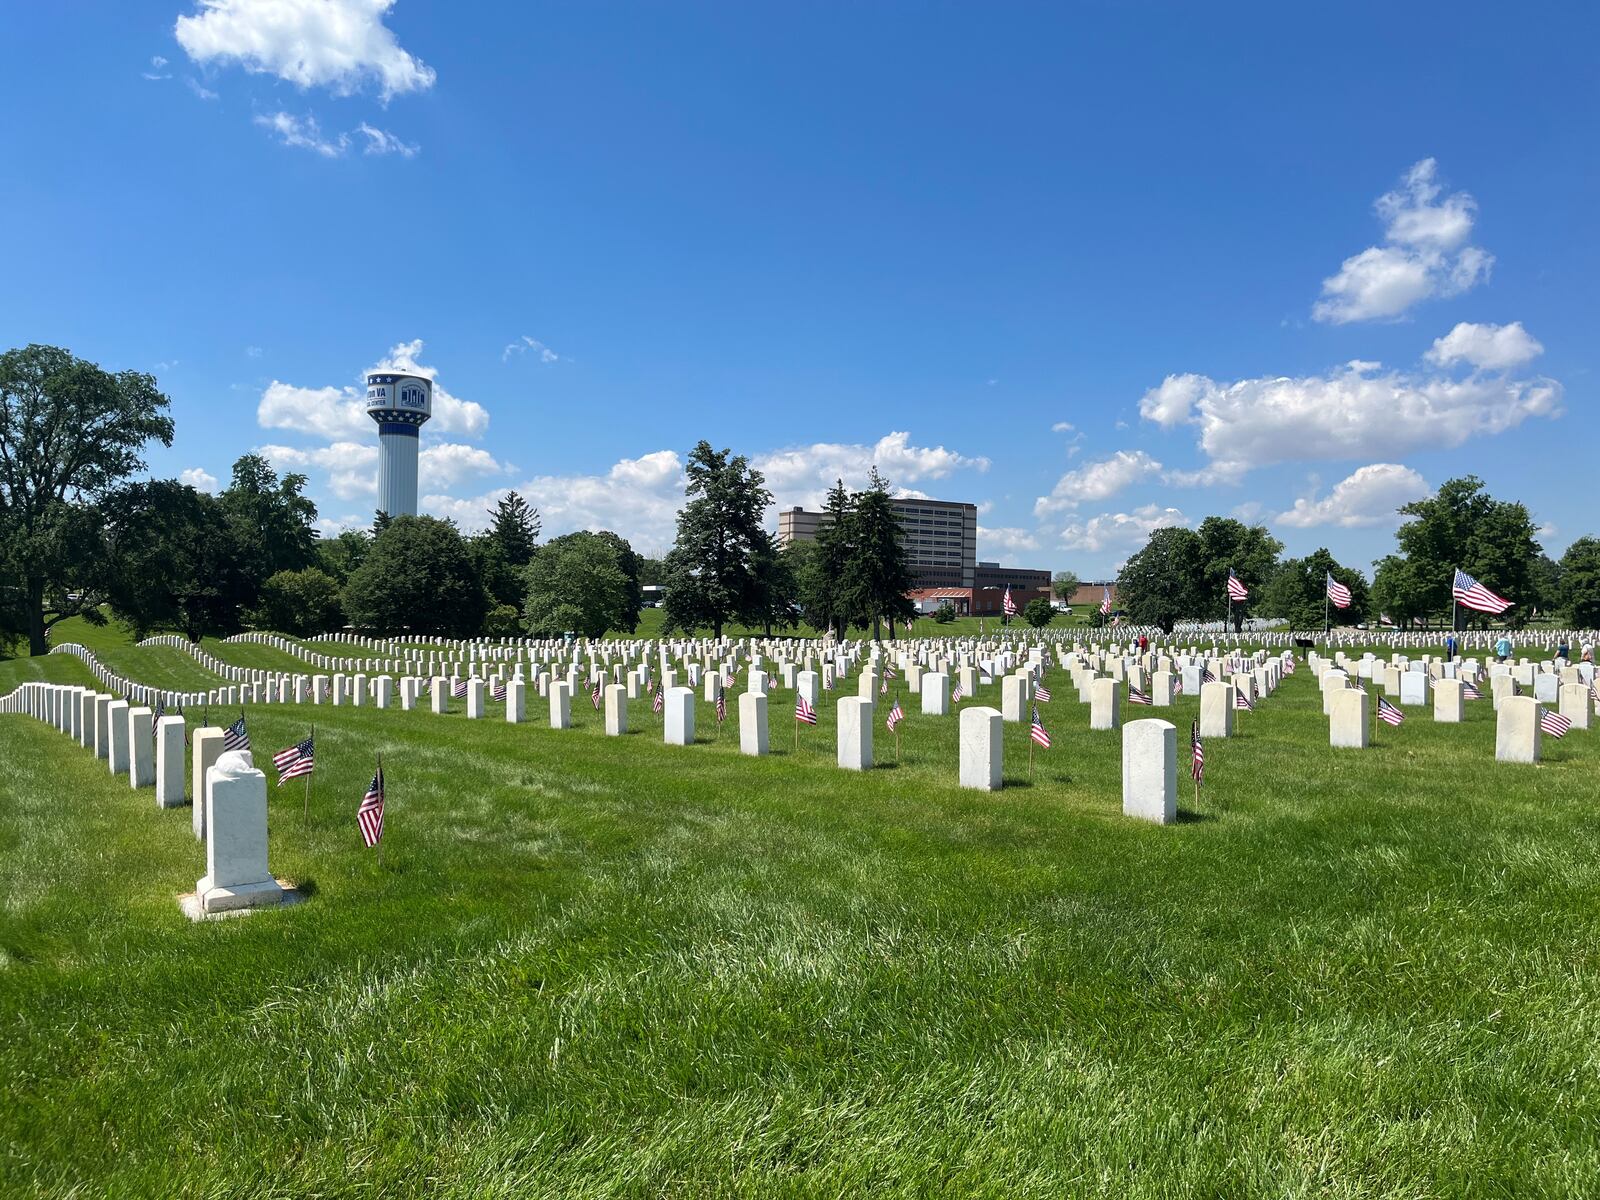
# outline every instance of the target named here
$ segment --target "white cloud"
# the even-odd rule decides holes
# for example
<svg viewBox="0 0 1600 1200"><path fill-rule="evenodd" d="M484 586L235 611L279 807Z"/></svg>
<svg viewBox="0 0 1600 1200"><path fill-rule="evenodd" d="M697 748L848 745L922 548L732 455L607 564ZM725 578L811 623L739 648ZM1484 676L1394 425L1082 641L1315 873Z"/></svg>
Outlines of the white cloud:
<svg viewBox="0 0 1600 1200"><path fill-rule="evenodd" d="M258 450L280 470L325 471L329 489L341 500L353 500L375 495L379 452L375 431L369 429L367 439L359 442L341 441L322 447L300 448L267 444ZM468 481L510 473L514 468L495 459L487 450L458 443L427 443L420 448L418 477L429 487L449 489Z"/></svg>
<svg viewBox="0 0 1600 1200"><path fill-rule="evenodd" d="M683 501L684 479L682 461L675 451L661 450L632 459L622 459L601 475L536 476L515 488L540 514L545 538L581 529L611 529L626 538L641 554L669 547L675 537L676 515ZM467 499L439 494L425 496L421 505L426 511L455 519L464 530L478 530L488 525L487 513L508 491L499 489Z"/></svg>
<svg viewBox="0 0 1600 1200"><path fill-rule="evenodd" d="M218 478L201 468L196 467L184 470L178 475L179 482L206 493L216 493L219 483Z"/></svg>
<svg viewBox="0 0 1600 1200"><path fill-rule="evenodd" d="M1199 444L1212 461L1206 469L1186 476L1235 481L1250 469L1278 462L1320 459L1372 458L1402 454L1425 447L1452 449L1474 436L1503 432L1534 416L1554 417L1561 412L1562 385L1548 378L1521 381L1475 375L1459 380L1440 375L1410 375L1393 371L1382 373L1378 363L1354 362L1325 376L1258 378L1221 383L1200 375L1170 376L1141 399L1140 415L1161 425L1193 424L1199 428Z"/></svg>
<svg viewBox="0 0 1600 1200"><path fill-rule="evenodd" d="M432 87L436 73L402 48L383 21L396 0L199 0L199 9L194 15L178 17L173 33L184 50L195 63L236 62L252 73L270 74L301 88L327 87L339 94L351 94L369 81L376 83L383 98Z"/></svg>
<svg viewBox="0 0 1600 1200"><path fill-rule="evenodd" d="M377 155L398 154L405 158L413 158L419 151L419 146L405 142L393 134L362 121L357 127L357 132L365 136L368 140L364 150L366 155Z"/></svg>
<svg viewBox="0 0 1600 1200"><path fill-rule="evenodd" d="M1137 508L1129 513L1104 513L1085 520L1071 520L1059 533L1059 543L1066 549L1092 553L1108 550L1130 550L1143 543L1154 530L1171 526L1187 525L1191 522L1178 509L1151 504Z"/></svg>
<svg viewBox="0 0 1600 1200"><path fill-rule="evenodd" d="M196 97L204 101L213 101L219 98L218 93L207 88L190 76L185 76L184 83Z"/></svg>
<svg viewBox="0 0 1600 1200"><path fill-rule="evenodd" d="M156 55L149 60L150 70L143 72L143 78L152 81L159 81L171 78L170 73L165 73L164 69L168 64L168 60L162 56Z"/></svg>
<svg viewBox="0 0 1600 1200"><path fill-rule="evenodd" d="M336 441L369 440L373 438L373 423L365 416L364 391L353 386L308 388L273 380L262 393L257 414L260 427L292 430ZM437 369L418 362L424 343L420 338L393 346L387 355L369 370L395 370L418 374L434 381L433 419L428 427L430 432L459 434L479 438L488 430L489 414L481 405L455 397L437 382Z"/></svg>
<svg viewBox="0 0 1600 1200"><path fill-rule="evenodd" d="M502 358L505 362L514 354L523 354L530 350L535 351L540 363L549 364L559 361L560 356L540 341L528 335L522 335L519 339L507 345L503 352Z"/></svg>
<svg viewBox="0 0 1600 1200"><path fill-rule="evenodd" d="M1372 246L1346 259L1337 273L1323 281L1321 298L1312 308L1315 320L1337 324L1376 319L1397 319L1422 299L1457 295L1487 279L1494 259L1481 248L1464 244L1472 232L1477 204L1465 191L1442 197L1435 160L1429 157L1411 166L1399 189L1384 194L1374 206L1385 227L1386 246Z"/></svg>
<svg viewBox="0 0 1600 1200"><path fill-rule="evenodd" d="M1062 421L1054 423L1051 427L1051 432L1062 433L1067 433L1075 431L1075 427L1071 422Z"/></svg>
<svg viewBox="0 0 1600 1200"><path fill-rule="evenodd" d="M255 358L259 358L262 354L262 347L252 345L246 347L245 352L248 357Z"/></svg>
<svg viewBox="0 0 1600 1200"><path fill-rule="evenodd" d="M1418 472L1401 464L1379 463L1362 467L1336 485L1324 498L1316 499L1314 495L1296 500L1292 509L1277 516L1278 525L1301 528L1329 525L1348 528L1378 525L1397 521L1396 509L1426 495L1431 490Z"/></svg>
<svg viewBox="0 0 1600 1200"><path fill-rule="evenodd" d="M341 133L332 139L323 136L315 116L297 117L282 110L271 114L254 116L254 123L276 134L281 144L288 147L307 149L327 158L341 157L348 149L350 142L348 134Z"/></svg>
<svg viewBox="0 0 1600 1200"><path fill-rule="evenodd" d="M980 525L977 530L979 556L983 558L999 557L1001 552L1035 551L1040 547L1037 536L1028 530L1014 527L986 527Z"/></svg>
<svg viewBox="0 0 1600 1200"><path fill-rule="evenodd" d="M1160 472L1161 464L1143 451L1120 450L1107 459L1088 463L1060 477L1049 496L1038 498L1035 503L1035 515L1041 517L1053 512L1076 507L1080 502L1105 500L1131 485Z"/></svg>
<svg viewBox="0 0 1600 1200"><path fill-rule="evenodd" d="M800 504L816 508L831 485L841 477L849 487L864 486L870 467L877 466L901 495L913 494L906 484L943 479L958 470L986 471L990 464L988 458L966 456L941 446L931 448L911 446L908 432L890 432L873 445L821 443L778 450L755 458L753 465L764 474L780 508Z"/></svg>
<svg viewBox="0 0 1600 1200"><path fill-rule="evenodd" d="M1502 325L1461 322L1443 337L1436 339L1424 358L1441 368L1464 362L1478 369L1493 370L1508 370L1525 364L1542 354L1544 347L1526 331L1520 321Z"/></svg>

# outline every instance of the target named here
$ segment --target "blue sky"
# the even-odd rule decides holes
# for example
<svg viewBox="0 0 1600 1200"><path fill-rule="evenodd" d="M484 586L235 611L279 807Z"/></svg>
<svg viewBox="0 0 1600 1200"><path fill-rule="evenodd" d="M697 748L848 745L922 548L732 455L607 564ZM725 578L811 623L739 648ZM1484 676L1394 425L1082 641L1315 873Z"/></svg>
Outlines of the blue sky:
<svg viewBox="0 0 1600 1200"><path fill-rule="evenodd" d="M250 448L307 474L328 529L369 520L377 436L348 393L370 366L399 362L437 373L436 419L423 431L423 506L473 527L504 488L518 488L544 512L546 533L609 526L651 552L669 545L684 453L702 437L757 459L782 504L813 502L835 474L857 483L875 461L900 489L981 504L982 557L1097 576L1115 569L1155 526L1224 513L1264 520L1295 554L1323 545L1360 567L1392 547L1393 507L1467 471L1531 506L1552 552L1599 527L1590 504L1600 262L1595 73L1600 19L1591 5L1045 5L451 5L413 0L126 0L114 5L19 5L7 14L8 70L0 80L0 222L7 244L0 341L57 343L110 367L152 370L172 398L178 438L150 466L209 486Z"/></svg>

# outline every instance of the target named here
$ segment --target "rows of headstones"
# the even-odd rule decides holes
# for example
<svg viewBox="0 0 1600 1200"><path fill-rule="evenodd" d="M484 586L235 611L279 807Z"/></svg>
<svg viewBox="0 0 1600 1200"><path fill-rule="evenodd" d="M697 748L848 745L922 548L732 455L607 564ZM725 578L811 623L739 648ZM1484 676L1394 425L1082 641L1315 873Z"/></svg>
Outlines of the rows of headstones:
<svg viewBox="0 0 1600 1200"><path fill-rule="evenodd" d="M1535 763L1540 760L1546 708L1557 712L1573 730L1590 730L1596 711L1597 694L1594 663L1558 659L1481 662L1474 657L1393 654L1386 660L1369 651L1356 660L1338 650L1331 657L1312 651L1306 660L1321 688L1324 714L1328 716L1331 747L1364 749L1370 746L1377 692L1396 707L1420 709L1438 723L1461 723L1468 695L1483 695L1486 684L1496 716L1496 759L1509 762Z"/></svg>

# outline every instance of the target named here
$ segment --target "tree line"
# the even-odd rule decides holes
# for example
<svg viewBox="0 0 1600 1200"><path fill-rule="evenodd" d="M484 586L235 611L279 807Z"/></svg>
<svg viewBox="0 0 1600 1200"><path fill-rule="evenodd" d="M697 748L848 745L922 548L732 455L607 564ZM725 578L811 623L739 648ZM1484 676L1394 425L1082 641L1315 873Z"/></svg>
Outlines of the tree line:
<svg viewBox="0 0 1600 1200"><path fill-rule="evenodd" d="M1399 628L1455 623L1457 629L1488 624L1488 616L1452 605L1451 589L1455 569L1464 570L1497 594L1513 601L1515 606L1493 621L1516 628L1541 612L1584 628L1600 626L1600 538L1576 539L1559 561L1552 560L1539 544L1534 520L1523 503L1494 499L1479 479L1471 475L1445 482L1434 494L1397 510L1405 519L1396 532L1397 552L1379 560L1370 583L1361 570L1339 563L1325 547L1301 558L1282 558L1283 545L1261 525L1213 515L1196 526L1157 529L1119 572L1117 606L1127 619L1170 631L1178 620L1220 620L1229 615L1237 631L1252 615L1286 619L1296 630L1321 628L1326 613L1333 625L1385 620ZM1351 605L1341 610L1325 603L1328 575L1351 590ZM1231 569L1250 593L1246 600L1227 603L1226 580Z"/></svg>

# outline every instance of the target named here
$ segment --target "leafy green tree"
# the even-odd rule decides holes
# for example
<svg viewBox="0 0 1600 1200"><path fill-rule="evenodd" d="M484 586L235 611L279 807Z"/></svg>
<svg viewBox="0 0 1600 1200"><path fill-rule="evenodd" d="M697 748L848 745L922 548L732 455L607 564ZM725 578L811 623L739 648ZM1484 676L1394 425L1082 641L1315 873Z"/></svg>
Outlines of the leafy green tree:
<svg viewBox="0 0 1600 1200"><path fill-rule="evenodd" d="M1275 572L1283 546L1263 525L1246 525L1237 519L1212 516L1204 519L1196 531L1200 552L1200 587L1194 598L1197 614L1213 611L1220 615L1231 611L1235 631L1241 630L1245 619L1259 610L1262 591ZM1226 582L1230 568L1251 594L1247 600L1227 603Z"/></svg>
<svg viewBox="0 0 1600 1200"><path fill-rule="evenodd" d="M851 542L840 589L846 606L858 623L869 624L875 641L881 637L882 622L887 622L890 639L895 637L897 620L911 620L916 610L906 594L912 583L901 523L890 501L888 483L874 467L870 470L867 488L852 497Z"/></svg>
<svg viewBox="0 0 1600 1200"><path fill-rule="evenodd" d="M523 627L534 637L552 637L571 632L588 637L599 637L612 630L630 630L638 612L630 609L630 581L618 543L627 546L622 539L584 530L554 538L537 550L526 572L527 596L523 611Z"/></svg>
<svg viewBox="0 0 1600 1200"><path fill-rule="evenodd" d="M496 605L485 618L484 631L486 636L500 638L513 637L518 635L522 630L521 615L515 608L508 605Z"/></svg>
<svg viewBox="0 0 1600 1200"><path fill-rule="evenodd" d="M1146 545L1129 559L1120 573L1118 583L1119 607L1133 623L1153 625L1168 633L1172 631L1177 621L1215 607L1197 593L1196 580L1203 579L1204 549L1197 532L1175 525L1153 531Z"/></svg>
<svg viewBox="0 0 1600 1200"><path fill-rule="evenodd" d="M638 570L641 586L659 585L665 577L665 570L663 560L657 557L649 556L638 556Z"/></svg>
<svg viewBox="0 0 1600 1200"><path fill-rule="evenodd" d="M757 586L753 615L755 622L761 625L766 636L771 637L775 627L788 628L797 624L798 614L797 592L798 582L793 571L793 560L780 550L774 537L763 529L763 537L753 551L752 560Z"/></svg>
<svg viewBox="0 0 1600 1200"><path fill-rule="evenodd" d="M687 501L677 517L677 539L665 562L665 629L691 631L708 625L717 638L729 621L757 614L760 588L753 557L766 540L763 514L771 499L761 473L751 468L745 456L733 456L729 449L718 451L703 439L690 453L687 465Z"/></svg>
<svg viewBox="0 0 1600 1200"><path fill-rule="evenodd" d="M251 617L258 628L304 636L318 635L338 630L344 624L339 581L319 568L310 567L297 571L280 571L269 577L261 587L259 604Z"/></svg>
<svg viewBox="0 0 1600 1200"><path fill-rule="evenodd" d="M1397 541L1410 566L1405 578L1417 591L1408 604L1419 616L1452 610L1451 586L1456 568L1465 570L1493 591L1517 603L1501 620L1515 625L1526 620L1538 598L1537 563L1543 552L1536 541L1534 524L1524 504L1494 500L1477 477L1470 475L1443 483L1434 495L1404 506L1399 511L1412 519L1399 526ZM1489 617L1462 608L1456 611L1457 626L1487 622Z"/></svg>
<svg viewBox="0 0 1600 1200"><path fill-rule="evenodd" d="M952 624L957 618L957 613L954 605L950 600L945 600L939 606L934 615L934 620L940 624Z"/></svg>
<svg viewBox="0 0 1600 1200"><path fill-rule="evenodd" d="M47 630L65 617L80 615L98 623L102 595L94 585L105 564L94 556L101 542L85 534L98 520L87 510L124 479L145 468L144 449L152 440L170 447L175 427L167 412L170 402L150 375L129 371L113 374L62 349L36 344L0 354L0 514L0 579L21 592L0 611L22 614L32 655L47 652Z"/></svg>
<svg viewBox="0 0 1600 1200"><path fill-rule="evenodd" d="M1059 601L1070 604L1073 597L1082 584L1076 574L1069 570L1062 570L1055 573L1052 583L1052 592Z"/></svg>
<svg viewBox="0 0 1600 1200"><path fill-rule="evenodd" d="M209 634L230 633L240 628L240 604L252 584L244 574L228 517L217 499L171 479L130 484L106 496L101 505L107 562L106 599L112 615L142 638L162 629L178 629L194 642Z"/></svg>
<svg viewBox="0 0 1600 1200"><path fill-rule="evenodd" d="M1376 565L1368 609L1381 619L1387 616L1397 627L1406 628L1429 615L1430 609L1427 599L1430 581L1419 578L1417 566L1403 555L1389 555L1380 560Z"/></svg>
<svg viewBox="0 0 1600 1200"><path fill-rule="evenodd" d="M601 530L596 532L596 536L611 543L617 552L619 566L622 570L627 582L627 590L621 611L612 627L615 631L633 633L637 628L644 603L641 574L641 558L634 551L629 541L613 531Z"/></svg>
<svg viewBox="0 0 1600 1200"><path fill-rule="evenodd" d="M361 529L342 530L336 537L320 539L318 545L319 568L335 579L342 587L352 572L360 566L370 549L373 537Z"/></svg>
<svg viewBox="0 0 1600 1200"><path fill-rule="evenodd" d="M343 600L347 621L360 628L386 634L407 630L418 634L463 637L479 634L491 603L477 576L465 543L453 522L429 517L402 516L390 518L384 530L376 536L364 562L351 575L344 589Z"/></svg>
<svg viewBox="0 0 1600 1200"><path fill-rule="evenodd" d="M1035 597L1025 605L1022 614L1027 623L1034 628L1042 628L1049 625L1055 619L1056 613L1049 600L1044 597Z"/></svg>
<svg viewBox="0 0 1600 1200"><path fill-rule="evenodd" d="M1326 578L1330 572L1334 579L1350 589L1352 598L1350 606L1341 610L1327 603L1326 612L1331 625L1346 625L1358 622L1367 615L1369 602L1367 583L1360 572L1340 565L1326 548L1320 548L1307 557L1286 559L1269 580L1262 593L1260 610L1268 615L1288 620L1292 628L1300 630L1323 628L1326 594Z"/></svg>
<svg viewBox="0 0 1600 1200"><path fill-rule="evenodd" d="M1587 536L1576 539L1568 548L1561 560L1561 582L1560 603L1568 619L1575 627L1587 629L1600 628L1600 538Z"/></svg>
<svg viewBox="0 0 1600 1200"><path fill-rule="evenodd" d="M802 620L814 629L821 631L828 629L832 613L833 585L823 566L823 546L819 540L795 540L784 546L780 553L786 564L785 569L793 582L793 599Z"/></svg>
<svg viewBox="0 0 1600 1200"><path fill-rule="evenodd" d="M300 473L287 473L280 478L263 456L248 453L235 461L230 484L218 496L231 528L234 547L242 571L248 583L245 603L250 607L259 602L259 589L266 579L281 571L297 571L317 564L316 504L303 494L308 478Z"/></svg>

